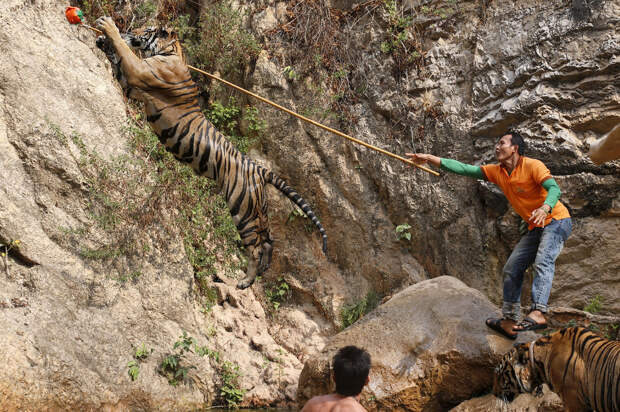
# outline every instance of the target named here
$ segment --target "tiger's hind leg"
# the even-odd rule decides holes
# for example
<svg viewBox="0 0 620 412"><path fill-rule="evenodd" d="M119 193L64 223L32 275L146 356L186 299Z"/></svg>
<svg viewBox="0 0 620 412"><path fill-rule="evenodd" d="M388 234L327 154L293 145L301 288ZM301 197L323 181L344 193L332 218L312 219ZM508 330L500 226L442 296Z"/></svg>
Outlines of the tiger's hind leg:
<svg viewBox="0 0 620 412"><path fill-rule="evenodd" d="M262 242L261 247L262 248L261 252L259 265L258 270L258 274L261 274L266 271L269 267L272 259L273 245L273 241L270 236L268 229L266 239Z"/></svg>
<svg viewBox="0 0 620 412"><path fill-rule="evenodd" d="M255 278L259 273L258 268L262 253L260 245L260 238L254 230L247 232L245 232L241 240L245 249L245 253L248 263L247 262L246 276L238 282L237 287L239 289L245 289L251 286L254 282Z"/></svg>
<svg viewBox="0 0 620 412"><path fill-rule="evenodd" d="M254 246L246 246L246 255L248 262L246 272L246 276L237 283L237 288L242 290L248 288L253 284L258 273L258 266L259 259L260 249Z"/></svg>

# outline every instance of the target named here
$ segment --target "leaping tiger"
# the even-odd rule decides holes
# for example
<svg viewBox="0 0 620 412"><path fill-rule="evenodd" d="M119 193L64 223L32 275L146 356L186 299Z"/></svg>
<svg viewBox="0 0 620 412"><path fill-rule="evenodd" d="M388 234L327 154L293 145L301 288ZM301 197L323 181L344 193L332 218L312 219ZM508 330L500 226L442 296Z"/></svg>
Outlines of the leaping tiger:
<svg viewBox="0 0 620 412"><path fill-rule="evenodd" d="M100 17L95 24L105 35L98 38L97 43L111 62L117 79L128 96L144 103L148 121L161 142L179 161L190 163L195 173L215 180L218 188L224 196L248 258L248 264L245 277L239 281L237 287L243 289L252 285L257 274L264 272L269 266L272 258L273 242L269 232L265 184L272 184L292 201L299 206L318 228L322 236L324 254L327 248L327 235L321 224L305 200L280 178L241 153L204 117L198 102L198 87L191 78L188 67L184 62L180 43L175 33L162 28L149 28L142 31L121 35L111 17ZM140 50L146 58L139 58L131 48Z"/></svg>

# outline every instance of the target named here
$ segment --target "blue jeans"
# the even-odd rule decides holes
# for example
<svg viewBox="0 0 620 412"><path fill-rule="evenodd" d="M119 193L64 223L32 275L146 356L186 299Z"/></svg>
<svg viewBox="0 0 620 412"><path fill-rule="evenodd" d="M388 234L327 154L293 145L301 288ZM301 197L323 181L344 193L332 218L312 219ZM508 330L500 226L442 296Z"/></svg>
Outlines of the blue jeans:
<svg viewBox="0 0 620 412"><path fill-rule="evenodd" d="M544 313L547 312L547 305L555 269L555 262L572 230L572 222L570 218L559 220L552 219L550 223L543 228L536 227L523 236L513 250L503 269L504 276L503 297L504 302L502 310L504 317L518 321L520 317L520 310L521 292L524 272L533 262L534 278L532 286L532 303L531 310L538 310Z"/></svg>

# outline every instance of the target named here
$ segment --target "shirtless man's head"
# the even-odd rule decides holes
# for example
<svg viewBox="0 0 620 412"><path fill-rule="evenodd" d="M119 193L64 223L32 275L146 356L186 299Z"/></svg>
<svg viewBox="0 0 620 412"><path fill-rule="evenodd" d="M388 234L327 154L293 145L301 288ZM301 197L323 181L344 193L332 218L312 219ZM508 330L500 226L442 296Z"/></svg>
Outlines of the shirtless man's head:
<svg viewBox="0 0 620 412"><path fill-rule="evenodd" d="M369 382L368 377L371 364L371 359L369 354L363 349L358 348L354 346L346 346L339 350L333 359L333 376L336 386L336 393L328 395L314 397L308 401L301 412L360 412L365 410L359 402L359 396L364 386Z"/></svg>

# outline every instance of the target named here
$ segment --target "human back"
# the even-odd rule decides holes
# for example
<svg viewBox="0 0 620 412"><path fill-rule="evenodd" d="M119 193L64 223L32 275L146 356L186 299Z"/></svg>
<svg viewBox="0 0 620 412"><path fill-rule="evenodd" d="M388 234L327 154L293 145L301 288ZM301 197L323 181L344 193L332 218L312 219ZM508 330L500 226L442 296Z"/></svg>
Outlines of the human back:
<svg viewBox="0 0 620 412"><path fill-rule="evenodd" d="M344 396L337 394L328 394L330 395L317 396L308 401L302 410L302 412L365 412L366 410L354 397L348 396Z"/></svg>
<svg viewBox="0 0 620 412"><path fill-rule="evenodd" d="M368 377L371 364L371 359L369 354L363 349L353 346L347 346L340 349L333 358L332 362L333 368L332 376L336 386L336 393L314 397L303 407L302 412L365 412L366 410L359 402L359 398L363 388L369 381Z"/></svg>

